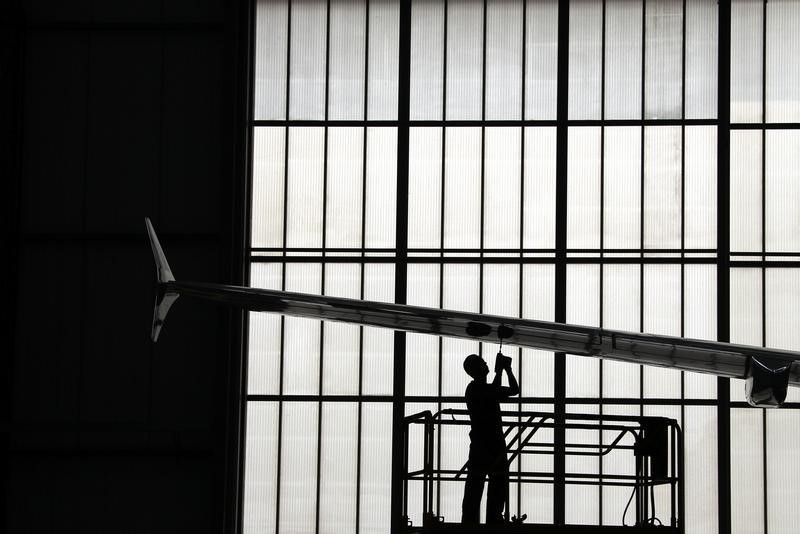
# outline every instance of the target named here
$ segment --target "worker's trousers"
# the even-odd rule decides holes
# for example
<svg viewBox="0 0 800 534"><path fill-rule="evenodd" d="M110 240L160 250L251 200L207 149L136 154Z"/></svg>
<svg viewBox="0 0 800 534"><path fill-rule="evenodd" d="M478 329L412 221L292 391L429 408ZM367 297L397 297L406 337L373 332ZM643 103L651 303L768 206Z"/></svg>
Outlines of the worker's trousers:
<svg viewBox="0 0 800 534"><path fill-rule="evenodd" d="M488 449L471 445L462 508L462 524L478 524L480 520L480 506L485 480L488 476L488 484L486 510L486 523L499 523L503 521L503 511L508 489L508 468L504 441Z"/></svg>

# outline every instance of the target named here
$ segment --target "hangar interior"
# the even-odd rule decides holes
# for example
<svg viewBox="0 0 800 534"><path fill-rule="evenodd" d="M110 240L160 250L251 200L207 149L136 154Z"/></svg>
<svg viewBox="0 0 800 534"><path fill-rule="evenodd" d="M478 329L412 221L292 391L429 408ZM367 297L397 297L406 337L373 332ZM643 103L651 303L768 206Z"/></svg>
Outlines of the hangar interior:
<svg viewBox="0 0 800 534"><path fill-rule="evenodd" d="M152 216L177 277L191 279L800 350L800 40L800 2L785 0L256 0L245 2L150 0L126 3L15 2L3 31L3 64L13 83L4 86L3 164L16 179L8 196L11 319L5 323L14 356L8 359L5 522L9 532L95 531L277 533L401 531L407 520L421 524L422 486L409 484L406 512L398 493L399 416L463 408L463 357L475 351L490 361L498 345L258 313L242 315L205 304L178 303L157 346L148 340L154 290L142 216ZM800 511L793 503L800 497L800 392L792 389L783 408L768 410L748 406L740 380L527 349L506 349L521 385L521 396L503 409L601 416L661 416L677 420L684 434L685 533L793 533ZM607 479L630 468L627 457L518 457L511 465L510 508L529 523L621 526L630 488L565 484L563 473L594 473ZM457 470L468 456L467 427L438 430L432 449L440 465ZM461 513L461 483L435 483L432 509L452 523ZM561 483L522 484L513 476L529 469L561 473ZM420 433L410 434L409 459L419 463L423 447ZM608 431L585 430L577 439L599 447ZM669 495L659 489L653 496L657 516L670 509Z"/></svg>

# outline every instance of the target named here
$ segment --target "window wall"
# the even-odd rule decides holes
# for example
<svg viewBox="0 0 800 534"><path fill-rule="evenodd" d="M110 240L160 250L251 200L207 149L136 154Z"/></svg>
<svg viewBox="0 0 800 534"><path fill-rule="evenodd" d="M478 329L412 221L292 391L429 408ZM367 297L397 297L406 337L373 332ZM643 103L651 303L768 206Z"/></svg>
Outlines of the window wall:
<svg viewBox="0 0 800 534"><path fill-rule="evenodd" d="M400 0L258 0L255 5L251 230L251 282L252 286L418 305L800 350L800 262L800 57L795 29L800 26L800 2L735 0L729 6L712 0L413 0L409 25L402 25ZM476 351L491 361L497 345L407 333L401 355L392 331L252 313L249 322L248 383L242 523L244 532L389 532L391 511L392 408L402 401L405 413L463 406L463 356ZM504 408L574 413L656 415L677 419L685 434L686 533L789 533L800 514L790 503L800 495L800 414L794 390L785 409L768 411L748 407L738 380L525 349L505 349L513 358L522 396ZM511 514L528 513L528 522L619 525L630 492L617 488L514 484L514 470L621 473L628 467L613 460L543 460L537 456L512 464ZM460 468L468 452L467 428L450 427L435 442L443 466ZM461 484L438 484L434 509L449 522L460 520ZM409 519L420 524L418 489L411 485ZM656 494L656 513L664 521L668 495ZM403 396L397 394L394 371L404 371ZM406 72L400 62L403 43L410 47Z"/></svg>

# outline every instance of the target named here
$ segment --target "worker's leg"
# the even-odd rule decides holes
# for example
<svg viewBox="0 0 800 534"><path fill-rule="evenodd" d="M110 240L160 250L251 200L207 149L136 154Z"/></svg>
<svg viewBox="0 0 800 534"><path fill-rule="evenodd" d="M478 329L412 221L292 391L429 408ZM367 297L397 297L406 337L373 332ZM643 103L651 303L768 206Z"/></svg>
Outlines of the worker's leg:
<svg viewBox="0 0 800 534"><path fill-rule="evenodd" d="M480 462L475 461L471 458L468 465L467 474L462 505L462 518L461 522L464 524L479 524L480 520L480 503L484 486L484 481L486 477L486 469L482 466Z"/></svg>
<svg viewBox="0 0 800 534"><path fill-rule="evenodd" d="M505 452L503 451L492 465L491 469L488 474L489 480L487 494L487 523L499 523L504 521L503 512L508 489L508 469Z"/></svg>

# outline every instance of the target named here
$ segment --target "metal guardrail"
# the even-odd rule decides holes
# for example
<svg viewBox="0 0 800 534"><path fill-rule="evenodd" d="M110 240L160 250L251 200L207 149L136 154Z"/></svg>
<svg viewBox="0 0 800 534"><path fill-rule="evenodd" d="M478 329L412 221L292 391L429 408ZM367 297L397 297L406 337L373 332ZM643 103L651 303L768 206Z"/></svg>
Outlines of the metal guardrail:
<svg viewBox="0 0 800 534"><path fill-rule="evenodd" d="M502 411L501 416L506 442L506 452L508 465L522 455L605 456L614 451L629 449L634 466L633 475L601 473L555 473L536 471L512 471L510 476L516 484L554 484L632 487L632 494L628 504L634 499L635 527L650 524L655 506L654 490L655 486L668 486L670 498L669 526L676 532L683 532L684 497L683 492L683 433L674 418L585 414L568 414L558 417L550 412L516 411ZM406 417L404 428L404 457L403 512L406 523L412 525L408 520L409 482L422 482L423 528L441 524L442 519L434 509L435 484L463 482L468 466L467 462L458 470L440 468L435 452L436 432L444 426L470 426L468 410L446 409L435 413L424 411ZM566 439L562 446L552 441L536 440L542 429L563 429L566 438L572 431L590 430L598 432L598 443L572 442ZM411 425L423 425L423 461L420 469L409 470L409 438ZM506 491L505 520L509 521L509 495Z"/></svg>

